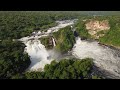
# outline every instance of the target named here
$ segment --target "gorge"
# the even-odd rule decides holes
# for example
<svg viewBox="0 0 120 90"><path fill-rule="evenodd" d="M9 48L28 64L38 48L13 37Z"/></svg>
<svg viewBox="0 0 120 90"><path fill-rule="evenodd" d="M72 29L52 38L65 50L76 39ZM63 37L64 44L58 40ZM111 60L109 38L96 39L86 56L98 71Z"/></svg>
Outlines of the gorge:
<svg viewBox="0 0 120 90"><path fill-rule="evenodd" d="M99 42L96 41L82 40L81 39L75 30L75 29L71 31L73 31L75 36L76 42L73 47L70 54L72 56L80 59L89 58L93 58L93 61L96 66L106 71L110 72L112 76L109 78L120 78L120 51L119 49L115 49L117 50L107 47L109 46L100 45ZM48 32L39 32L37 33L33 36L24 37L20 39L19 40L23 42L26 46L25 51L26 49L26 51L30 57L31 61L31 65L29 66L28 70L32 71L36 71L43 70L43 69L46 64L51 64L49 63L55 59L59 59L58 58L60 55L60 53L54 50L55 45L56 47L55 39L56 38L52 37L53 49L49 50L47 50L45 46L43 44L42 45L40 40L38 40L39 38L48 36L54 32L56 32L61 28L63 28L67 26L73 25L76 20L68 20L64 21L57 21L58 25L52 28L50 28L46 31ZM66 56L62 58L66 58L65 57L69 58L69 56ZM64 41L63 42L64 44Z"/></svg>

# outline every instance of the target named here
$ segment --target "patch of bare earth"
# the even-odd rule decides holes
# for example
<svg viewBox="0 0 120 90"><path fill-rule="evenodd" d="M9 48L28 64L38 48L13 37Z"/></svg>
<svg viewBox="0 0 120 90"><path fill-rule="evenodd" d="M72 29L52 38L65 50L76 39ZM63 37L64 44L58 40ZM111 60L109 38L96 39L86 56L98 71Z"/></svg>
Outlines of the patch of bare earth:
<svg viewBox="0 0 120 90"><path fill-rule="evenodd" d="M91 20L85 24L86 28L88 31L88 33L96 39L98 39L100 37L104 36L105 32L109 30L110 28L108 20L104 20L100 21L96 20Z"/></svg>

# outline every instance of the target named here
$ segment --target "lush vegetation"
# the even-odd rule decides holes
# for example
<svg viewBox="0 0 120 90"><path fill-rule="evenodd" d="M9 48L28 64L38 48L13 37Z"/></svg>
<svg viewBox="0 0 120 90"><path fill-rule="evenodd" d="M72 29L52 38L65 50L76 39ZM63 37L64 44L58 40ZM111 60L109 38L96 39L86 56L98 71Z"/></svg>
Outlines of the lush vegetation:
<svg viewBox="0 0 120 90"><path fill-rule="evenodd" d="M44 48L51 49L53 48L52 37L48 36L47 37L43 37L38 40L42 41L40 42L46 47Z"/></svg>
<svg viewBox="0 0 120 90"><path fill-rule="evenodd" d="M13 38L11 39L18 38L19 38L30 35L34 30L42 30L52 26L56 25L55 21L57 20L61 20L77 18L79 17L79 19L75 26L76 28L76 30L82 38L88 38L92 37L90 36L85 28L85 22L84 22L81 20L88 19L93 19L102 20L106 19L109 20L109 21L111 28L107 34L103 37L99 39L101 41L99 42L105 43L111 45L120 46L120 37L119 32L120 32L119 28L120 20L120 16L117 16L113 15L112 17L112 13L115 14L119 14L119 12L106 12L105 16L96 16L97 17L90 16L86 16L90 14L90 15L97 14L98 12L95 13L95 12L62 12L61 11L55 12L51 11L47 12L43 11L39 12L34 12L26 11L28 12L16 11L1 11L0 14L0 40L2 39L6 39ZM107 13L111 13L110 16L106 15ZM99 12L99 14L101 14L103 15L103 12Z"/></svg>
<svg viewBox="0 0 120 90"><path fill-rule="evenodd" d="M32 79L100 79L101 77L96 74L95 75L91 75L92 71L93 64L92 59L86 58L88 59L81 59L83 60L76 59L72 59L68 60L66 59L59 61L61 62L52 61L51 64L48 64L44 67L44 71L42 72L29 72L25 73L25 77L23 78Z"/></svg>
<svg viewBox="0 0 120 90"><path fill-rule="evenodd" d="M17 78L15 77L22 78L20 77L19 77L25 70L29 65L30 64L30 60L27 54L24 53L24 47L26 47L22 43L17 41L13 41L13 39L19 38L30 35L33 31L42 30L43 30L56 25L55 21L57 20L70 19L76 18L76 16L77 14L70 12L34 12L10 11L1 11L0 14L0 77L1 79L12 78ZM44 41L43 39L42 41Z"/></svg>
<svg viewBox="0 0 120 90"><path fill-rule="evenodd" d="M75 42L75 38L73 32L74 31L72 31L70 26L68 26L66 27L61 29L57 32L53 33L54 38L55 36L56 44L57 44L56 47L57 50L62 52L62 53L66 52L71 49L72 49L73 46Z"/></svg>
<svg viewBox="0 0 120 90"><path fill-rule="evenodd" d="M110 25L110 30L107 32L100 32L97 34L101 33L105 33L105 35L97 40L101 41L99 42L106 44L120 47L120 16L106 16L95 16L97 17L89 16L80 16L79 12L52 12L21 12L23 11L17 12L10 12L6 11L2 12L1 10L0 15L0 79L28 79L96 79L100 78L100 77L96 75L92 75L91 76L93 63L91 59L77 60L78 59L62 60L58 62L53 61L50 65L46 65L43 72L23 72L27 69L30 64L30 60L28 56L28 54L24 53L24 47L25 47L23 43L16 41L11 40L15 39L30 35L33 31L44 30L48 28L56 25L55 21L58 20L72 19L80 17L79 18L79 19L75 25L74 24L74 28L76 28L76 32L80 35L80 37L84 39L88 38L92 38L88 33L88 32L85 28L85 22L82 20L89 19L104 20L108 20ZM74 34L71 30L70 26L66 26L68 27L63 28L57 32L53 33L53 37L54 37L56 42L56 46L55 49L63 53L64 53L70 50L73 46L75 42L75 38ZM42 44L44 44L46 48L51 48L53 47L49 42L50 37L45 37L47 38L42 38L40 39Z"/></svg>
<svg viewBox="0 0 120 90"><path fill-rule="evenodd" d="M86 19L88 19L92 19L101 21L102 20L108 20L109 21L110 29L110 30L106 32L100 31L102 32L98 32L98 34L102 33L106 34L104 36L98 39L100 42L105 44L112 45L118 47L120 47L120 38L119 40L120 36L120 16L114 16L116 15L112 16L100 16L92 17L94 16L84 17L80 17L78 21L75 25L74 27L76 27L76 30L79 34L81 38L86 38L84 39L89 38L93 38L89 33L88 35L88 31L85 29L85 25L86 21L82 21L85 20L85 18L88 22L89 20Z"/></svg>
<svg viewBox="0 0 120 90"><path fill-rule="evenodd" d="M118 47L120 47L120 16L112 16L108 18L109 20L110 26L110 30L104 35L106 36L104 36L99 39L100 41L101 42L106 44L111 45Z"/></svg>
<svg viewBox="0 0 120 90"><path fill-rule="evenodd" d="M25 48L24 44L23 44L20 42L9 40L2 40L4 41L0 41L0 79L5 79L10 78L14 75L18 73L20 74L20 73L24 72L27 67L28 69L28 67L30 64L30 60L27 54L23 53L24 51L24 46Z"/></svg>
<svg viewBox="0 0 120 90"><path fill-rule="evenodd" d="M6 39L10 38L14 39L19 38L30 35L33 31L38 30L42 30L52 26L55 26L56 25L55 21L57 20L70 19L76 18L77 14L78 15L77 13L67 12L41 12L43 11L39 12L28 12L16 11L12 12L14 11L8 12L9 11L4 11L2 12L1 10L0 15L0 40L6 38Z"/></svg>
<svg viewBox="0 0 120 90"><path fill-rule="evenodd" d="M45 29L45 25L47 28L49 24L50 27L50 25L52 26L54 22L50 17L42 15L40 12L40 14L28 12L0 12L0 33L1 31L0 35L0 39L9 38L20 38L24 36L30 35L33 31L34 30L40 30L43 26Z"/></svg>
<svg viewBox="0 0 120 90"><path fill-rule="evenodd" d="M85 22L82 20L84 20L84 16L83 18L80 18L77 22L74 27L76 28L76 30L80 37L84 39L91 38L91 37L87 30L86 31Z"/></svg>

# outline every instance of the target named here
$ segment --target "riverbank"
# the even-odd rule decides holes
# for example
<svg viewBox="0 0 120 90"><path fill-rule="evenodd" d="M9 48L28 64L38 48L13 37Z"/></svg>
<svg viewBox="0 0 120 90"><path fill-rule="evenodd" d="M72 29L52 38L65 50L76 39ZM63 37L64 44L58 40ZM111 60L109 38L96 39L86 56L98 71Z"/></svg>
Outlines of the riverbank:
<svg viewBox="0 0 120 90"><path fill-rule="evenodd" d="M21 38L22 39L18 39L18 40L23 42L26 46L25 50L28 54L30 56L31 64L28 69L28 70L32 71L36 71L42 69L43 69L46 64L50 64L51 61L55 59L60 55L59 52L58 52L53 49L50 50L52 51L48 51L44 45L40 43L42 42L41 41L37 39L40 39L42 37L46 37L50 35L55 32L59 31L60 29L70 25L73 25L76 20L65 20L63 21L57 21L58 25L54 27L50 28L46 31L44 32L45 31L41 32L40 31L38 32L34 32L33 31L34 35Z"/></svg>
<svg viewBox="0 0 120 90"><path fill-rule="evenodd" d="M116 76L119 77L120 77L120 66L119 68L120 64L120 50L116 49L117 48L113 48L106 46L100 45L99 42L94 41L90 42L92 41L81 40L81 39L79 36L76 40L76 44L74 46L72 51L72 55L76 57L77 58L81 59L88 58L93 58L93 61L96 66L112 74L116 77Z"/></svg>
<svg viewBox="0 0 120 90"><path fill-rule="evenodd" d="M119 19L120 17L118 16L96 16L93 18L94 17L88 18L79 18L76 24L75 23L76 30L81 38L86 39L87 39L91 38L95 40L95 39L101 43L102 44L114 47L120 49L120 25ZM98 37L99 35L99 38L95 38L94 35L95 33ZM88 32L91 31L92 33L92 34Z"/></svg>
<svg viewBox="0 0 120 90"><path fill-rule="evenodd" d="M34 36L24 37L22 39L18 39L21 40L27 46L27 50L26 51L31 58L31 60L32 64L30 65L29 70L34 71L39 70L41 68L43 69L46 64L50 64L51 61L60 58L71 58L75 57L76 58L82 59L87 58L93 58L93 63L94 61L95 65L102 69L107 71L111 73L116 76L120 77L120 73L119 75L120 70L119 66L120 64L119 59L120 59L119 55L120 57L119 51L113 49L103 45L99 44L99 42L92 40L94 39L88 40L81 40L81 38L77 36L76 42L73 47L71 51L70 52L72 53L71 56L66 54L67 55L63 54L63 56L55 51L54 50L48 51L43 44L41 44L40 40L38 40L39 38L51 35L51 34L60 30L63 30L59 28L63 28L69 25L73 25L74 23L73 21L69 22L70 21L66 22L62 21L58 26L48 29L46 32L38 33L40 34L36 33L35 34ZM61 43L61 44L64 43L64 39ZM64 35L68 35L67 33ZM71 30L71 28L68 29ZM60 57L59 57L60 55L62 56ZM30 42L32 43L27 43ZM64 48L63 46L62 48ZM73 57L72 56L73 54Z"/></svg>

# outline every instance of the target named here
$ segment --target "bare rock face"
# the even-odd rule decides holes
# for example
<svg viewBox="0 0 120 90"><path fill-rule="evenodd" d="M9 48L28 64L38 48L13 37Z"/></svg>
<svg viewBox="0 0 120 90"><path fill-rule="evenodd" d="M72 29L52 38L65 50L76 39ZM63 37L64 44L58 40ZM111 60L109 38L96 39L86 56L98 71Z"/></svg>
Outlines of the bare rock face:
<svg viewBox="0 0 120 90"><path fill-rule="evenodd" d="M44 37L40 38L41 43L47 48L45 49L51 49L56 46L56 41L54 37L52 36L46 36L48 37Z"/></svg>
<svg viewBox="0 0 120 90"><path fill-rule="evenodd" d="M95 38L98 39L100 37L104 36L104 33L110 29L109 23L108 20L99 21L97 20L91 20L85 24L86 28L87 29L89 34ZM102 33L99 33L100 32Z"/></svg>
<svg viewBox="0 0 120 90"><path fill-rule="evenodd" d="M49 39L49 46L50 44L53 48L53 42L51 36Z"/></svg>

